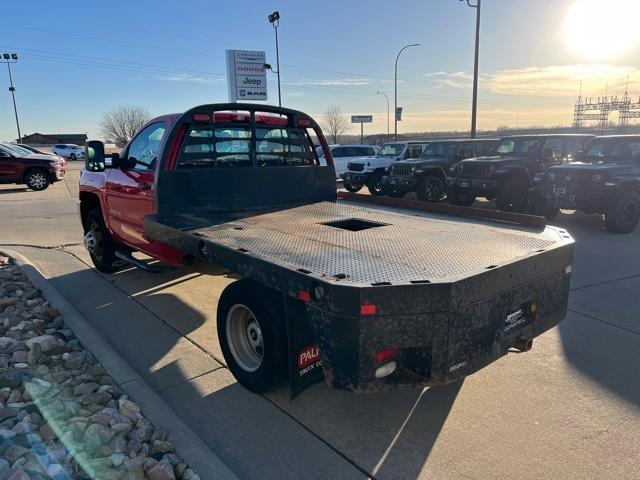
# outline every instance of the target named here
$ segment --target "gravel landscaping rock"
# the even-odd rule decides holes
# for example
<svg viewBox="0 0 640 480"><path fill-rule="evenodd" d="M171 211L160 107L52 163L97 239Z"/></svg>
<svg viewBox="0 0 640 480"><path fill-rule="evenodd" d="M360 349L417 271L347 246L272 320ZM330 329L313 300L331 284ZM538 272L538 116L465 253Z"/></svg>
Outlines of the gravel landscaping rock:
<svg viewBox="0 0 640 480"><path fill-rule="evenodd" d="M199 480L199 478L175 452L168 432L144 417L143 408L127 396L108 373L80 343L57 310L49 305L39 290L34 288L18 267L7 257L0 253L0 480L83 479L127 480Z"/></svg>

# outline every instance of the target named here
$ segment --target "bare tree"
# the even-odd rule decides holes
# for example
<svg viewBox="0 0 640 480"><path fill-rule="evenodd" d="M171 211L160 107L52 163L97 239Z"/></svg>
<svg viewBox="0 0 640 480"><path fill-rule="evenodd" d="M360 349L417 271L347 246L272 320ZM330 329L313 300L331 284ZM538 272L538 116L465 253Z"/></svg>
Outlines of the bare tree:
<svg viewBox="0 0 640 480"><path fill-rule="evenodd" d="M338 143L338 137L344 133L345 133L348 127L348 122L345 116L341 112L340 106L331 104L327 109L325 113L325 129L329 137L332 139L332 143Z"/></svg>
<svg viewBox="0 0 640 480"><path fill-rule="evenodd" d="M100 130L106 140L114 143L119 147L124 147L138 130L150 117L149 112L142 106L120 105L104 113L99 123Z"/></svg>

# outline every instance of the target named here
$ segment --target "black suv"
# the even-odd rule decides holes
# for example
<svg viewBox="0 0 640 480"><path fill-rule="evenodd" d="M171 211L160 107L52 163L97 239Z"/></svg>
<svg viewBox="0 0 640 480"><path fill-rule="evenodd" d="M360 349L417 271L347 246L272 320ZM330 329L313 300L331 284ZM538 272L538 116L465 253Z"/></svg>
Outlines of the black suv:
<svg viewBox="0 0 640 480"><path fill-rule="evenodd" d="M584 152L579 152L575 162L551 167L546 174L538 174L534 179L534 187L531 193L531 211L552 218L559 209L575 209L590 213L604 213L606 229L615 233L629 233L635 229L640 219L640 136L626 135L596 137L587 144Z"/></svg>
<svg viewBox="0 0 640 480"><path fill-rule="evenodd" d="M496 150L495 156L464 160L459 163L448 182L448 197L451 204L470 206L477 197L484 197L489 200L496 199L496 205L499 210L522 213L528 209L528 194L534 176L558 164L573 161L576 155L594 135L564 134L554 135L533 135L511 136L502 138Z"/></svg>
<svg viewBox="0 0 640 480"><path fill-rule="evenodd" d="M438 202L444 195L446 191L446 179L447 173L451 167L461 160L489 154L498 145L499 139L454 139L450 140L433 141L424 148L421 158L397 161L390 166L388 174L382 178L383 190L385 194L398 198L404 196L407 192L415 191L421 201Z"/></svg>

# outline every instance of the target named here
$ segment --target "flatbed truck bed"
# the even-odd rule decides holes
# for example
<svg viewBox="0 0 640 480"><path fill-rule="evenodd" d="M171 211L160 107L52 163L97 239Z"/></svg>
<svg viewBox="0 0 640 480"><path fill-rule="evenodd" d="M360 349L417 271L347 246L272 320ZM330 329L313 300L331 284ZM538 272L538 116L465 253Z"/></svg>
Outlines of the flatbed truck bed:
<svg viewBox="0 0 640 480"><path fill-rule="evenodd" d="M226 287L218 302L218 337L229 368L242 385L258 393L287 377L294 396L322 378L332 387L358 392L447 383L471 374L514 349L527 351L535 337L556 325L566 316L574 241L565 230L547 226L541 218L353 194L337 195L332 156L318 124L300 111L268 106L226 104L199 106L181 115L158 117L141 131L151 131L150 138L159 138L157 125L170 125L157 147L134 139L110 168L114 175L105 183L105 162L102 142L89 142L87 169L81 179L81 205L86 243L97 267L112 272L114 258L135 260L130 254L137 249L169 264L208 263L223 267L242 278ZM147 214L131 215L127 205L97 212L95 203L118 201L127 190L137 192L130 206L148 207ZM150 173L130 170L139 160L130 156L137 147L142 155L158 154ZM326 165L320 163L311 134L316 136L325 153ZM102 201L87 194L101 188L107 192Z"/></svg>

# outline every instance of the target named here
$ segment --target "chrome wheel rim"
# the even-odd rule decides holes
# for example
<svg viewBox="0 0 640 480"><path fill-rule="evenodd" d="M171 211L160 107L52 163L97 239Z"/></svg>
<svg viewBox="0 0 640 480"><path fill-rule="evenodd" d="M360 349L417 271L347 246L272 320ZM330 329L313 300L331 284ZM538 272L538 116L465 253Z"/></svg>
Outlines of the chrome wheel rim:
<svg viewBox="0 0 640 480"><path fill-rule="evenodd" d="M44 174L38 172L38 173L31 174L29 178L29 184L34 188L42 188L46 185L47 181L47 180Z"/></svg>
<svg viewBox="0 0 640 480"><path fill-rule="evenodd" d="M264 351L264 347L263 338L260 326L253 312L247 306L240 304L235 304L230 309L226 317L226 333L227 341L232 355L237 364L244 370L248 372L254 372L259 368L262 362Z"/></svg>
<svg viewBox="0 0 640 480"><path fill-rule="evenodd" d="M103 257L103 253L101 244L102 240L102 233L99 225L94 221L90 226L88 231L85 233L84 240L85 247L86 247L90 254L100 261Z"/></svg>

